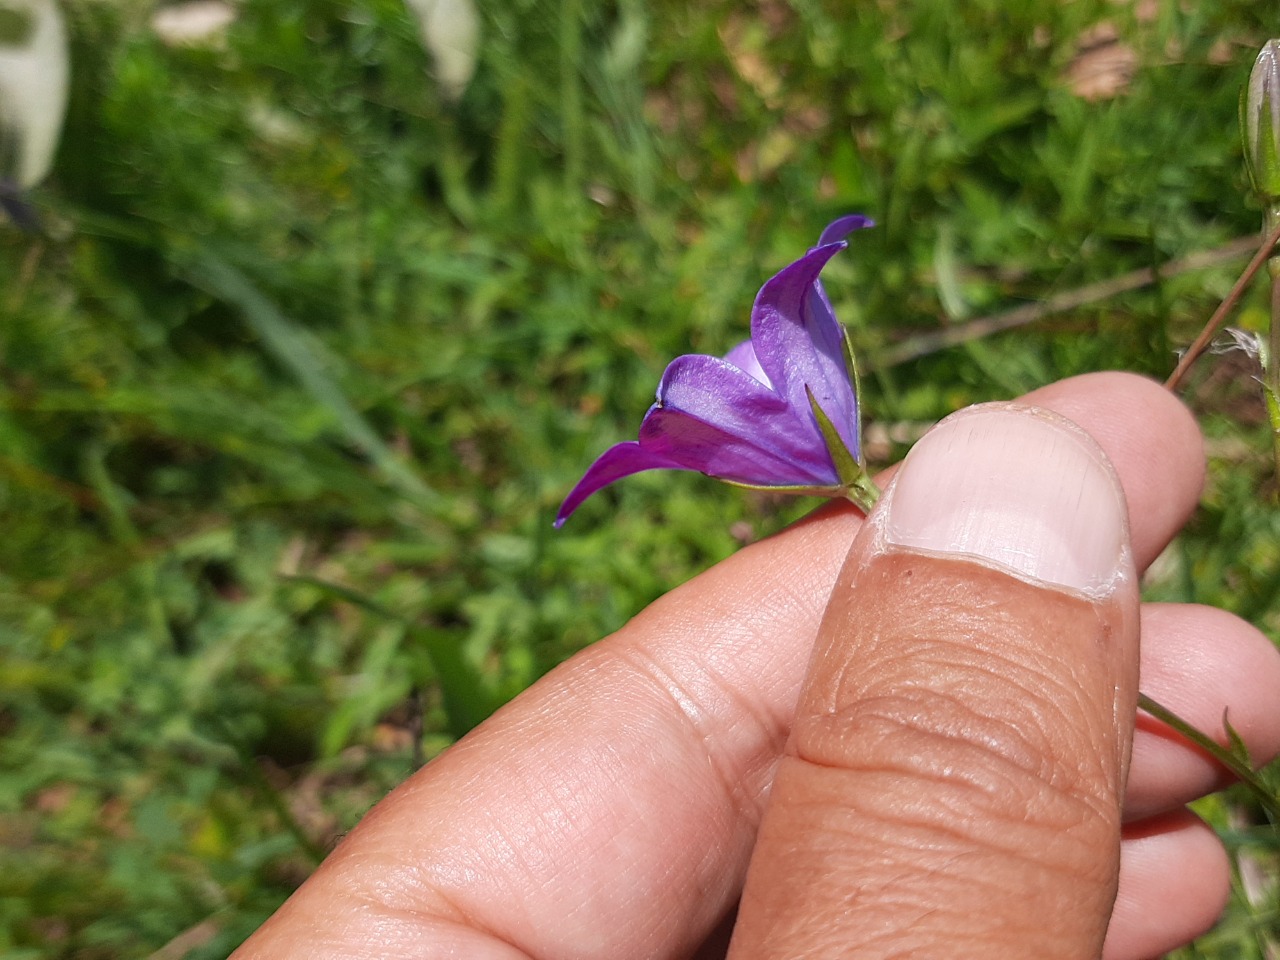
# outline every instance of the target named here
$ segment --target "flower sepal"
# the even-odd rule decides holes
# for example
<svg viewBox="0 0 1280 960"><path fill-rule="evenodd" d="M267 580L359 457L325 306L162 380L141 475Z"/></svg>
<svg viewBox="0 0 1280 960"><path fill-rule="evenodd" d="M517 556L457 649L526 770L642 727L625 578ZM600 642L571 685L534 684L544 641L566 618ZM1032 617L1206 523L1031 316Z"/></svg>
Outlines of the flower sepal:
<svg viewBox="0 0 1280 960"><path fill-rule="evenodd" d="M805 387L811 409L817 422L833 465L840 480L837 495L847 497L867 513L879 497L880 491L868 474L862 460L852 454L835 425L817 401L811 389Z"/></svg>
<svg viewBox="0 0 1280 960"><path fill-rule="evenodd" d="M850 483L831 486L785 486L752 484L721 478L714 478L727 485L742 489L768 493L818 497L828 499L845 499L856 505L864 514L868 514L883 493L868 472L864 471Z"/></svg>

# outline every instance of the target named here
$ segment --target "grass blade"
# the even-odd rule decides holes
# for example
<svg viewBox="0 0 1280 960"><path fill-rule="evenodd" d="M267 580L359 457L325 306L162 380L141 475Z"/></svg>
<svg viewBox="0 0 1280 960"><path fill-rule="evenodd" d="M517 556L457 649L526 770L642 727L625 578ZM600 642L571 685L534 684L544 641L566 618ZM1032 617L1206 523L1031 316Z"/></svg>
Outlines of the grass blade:
<svg viewBox="0 0 1280 960"><path fill-rule="evenodd" d="M235 267L208 253L200 253L187 264L186 272L191 282L239 310L274 358L289 370L314 399L330 412L346 439L371 461L387 482L408 500L429 511L437 509L441 503L440 495L428 486L404 463L397 457L352 404L328 372L317 350L303 330L286 316Z"/></svg>

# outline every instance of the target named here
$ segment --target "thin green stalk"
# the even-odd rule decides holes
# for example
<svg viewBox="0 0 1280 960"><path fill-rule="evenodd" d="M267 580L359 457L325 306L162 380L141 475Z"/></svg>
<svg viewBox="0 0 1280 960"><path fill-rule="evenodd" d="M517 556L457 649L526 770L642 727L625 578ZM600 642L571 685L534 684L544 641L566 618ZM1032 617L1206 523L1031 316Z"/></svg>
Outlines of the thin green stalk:
<svg viewBox="0 0 1280 960"><path fill-rule="evenodd" d="M882 495L882 491L869 474L864 471L851 486L846 493L847 498L862 510L863 514L869 514Z"/></svg>
<svg viewBox="0 0 1280 960"><path fill-rule="evenodd" d="M1276 475L1280 478L1280 257L1273 257L1269 262L1269 269L1271 286L1270 315L1268 342L1269 348L1266 352L1264 371L1264 390L1268 415L1272 433L1273 455L1277 471Z"/></svg>
<svg viewBox="0 0 1280 960"><path fill-rule="evenodd" d="M522 75L514 73L508 77L503 93L504 97L502 117L498 130L494 164L495 172L491 204L498 215L509 215L515 208L520 198L527 174L527 142L533 122L533 92L529 81Z"/></svg>
<svg viewBox="0 0 1280 960"><path fill-rule="evenodd" d="M1141 709L1162 722L1208 753L1246 786L1266 812L1273 823L1280 823L1280 802L1238 751L1228 750L1146 694L1139 693L1138 704Z"/></svg>

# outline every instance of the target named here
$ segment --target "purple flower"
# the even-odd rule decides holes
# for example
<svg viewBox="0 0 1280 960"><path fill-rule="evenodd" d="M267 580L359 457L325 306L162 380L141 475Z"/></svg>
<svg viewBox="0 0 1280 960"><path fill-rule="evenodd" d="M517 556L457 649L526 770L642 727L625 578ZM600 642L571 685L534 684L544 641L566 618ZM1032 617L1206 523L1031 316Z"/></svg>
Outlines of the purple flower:
<svg viewBox="0 0 1280 960"><path fill-rule="evenodd" d="M628 475L651 469L692 470L741 486L832 496L846 496L867 508L875 500L875 489L862 467L859 414L852 351L818 277L829 260L848 245L844 238L852 231L874 225L866 216L848 215L833 222L822 232L817 246L766 282L758 294L751 315L751 338L721 358L699 354L679 356L666 368L657 391L657 401L643 418L638 440L616 444L598 458L566 498L555 519L558 528L584 500L602 488Z"/></svg>

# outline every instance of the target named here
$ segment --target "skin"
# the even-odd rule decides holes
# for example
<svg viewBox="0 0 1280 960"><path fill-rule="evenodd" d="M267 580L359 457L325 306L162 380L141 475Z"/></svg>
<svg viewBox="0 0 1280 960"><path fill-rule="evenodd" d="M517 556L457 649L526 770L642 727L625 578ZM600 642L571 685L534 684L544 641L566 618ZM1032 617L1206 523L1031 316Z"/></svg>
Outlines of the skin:
<svg viewBox="0 0 1280 960"><path fill-rule="evenodd" d="M1136 589L1101 604L963 562L899 550L867 556L863 537L850 556L852 589L837 592L827 611L751 863L730 958L846 957L855 943L858 957L967 958L1097 958L1116 888L1121 828L1120 803L1130 751L1129 726L1112 722L1117 715L1134 716L1137 677Z"/></svg>
<svg viewBox="0 0 1280 960"><path fill-rule="evenodd" d="M395 790L366 816L300 890L234 955L237 959L454 957L479 959L722 957L771 790L791 759L783 761L824 609L850 600L835 583L861 520L853 510L836 505L727 559L654 603L621 630L569 660ZM1083 833L1075 850L1046 850L1048 833L1029 830L1010 859L1035 874L1038 857L1049 873L1071 869L1088 884L1078 900L1060 906L1094 946L1106 928L1106 960L1139 960L1160 954L1200 933L1217 917L1228 893L1227 858L1211 832L1181 808L1224 782L1213 762L1154 722L1138 722L1127 780L1121 763L1128 719L1110 733L1091 804L1104 828ZM1095 374L1052 385L1023 398L1074 420L1096 439L1116 467L1128 500L1134 561L1145 570L1194 510L1204 475L1201 439L1190 413L1156 384L1127 374ZM1280 723L1271 694L1280 682L1280 655L1257 630L1221 611L1174 605L1142 606L1141 688L1206 731L1220 731L1223 707L1259 763L1280 752ZM765 936L778 916L792 931L821 927L850 888L849 869L834 870L771 919L768 904L787 897L794 883L764 859L776 838L802 846L820 833L797 813L804 807L775 798L768 824L741 917L736 957L797 955ZM983 892L970 883L939 883L929 907L957 918L983 911L1003 916L1018 890L1000 883ZM1077 756L1082 747L1047 724L1026 750L1047 759ZM1013 620L1041 618L1044 595L1036 592L1003 597ZM1011 874L996 855L1006 836L969 838L1002 879ZM965 758L934 741L924 756L980 772ZM910 606L906 597L887 598L877 615L890 624ZM998 942L1025 949L1039 945L1039 930L1024 930ZM841 739L814 734L804 751L840 749ZM963 573L927 566L920 573L934 586ZM1011 787L1027 800L1044 782L1015 776ZM875 852L852 845L839 852L849 865ZM875 856L861 863L860 883L876 882ZM1094 719L1105 711L1097 689L1084 698ZM828 629L819 642L858 643L857 632L833 639ZM859 682L887 682L891 674L877 671ZM927 802L916 811L927 819L937 813Z"/></svg>

